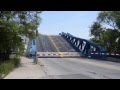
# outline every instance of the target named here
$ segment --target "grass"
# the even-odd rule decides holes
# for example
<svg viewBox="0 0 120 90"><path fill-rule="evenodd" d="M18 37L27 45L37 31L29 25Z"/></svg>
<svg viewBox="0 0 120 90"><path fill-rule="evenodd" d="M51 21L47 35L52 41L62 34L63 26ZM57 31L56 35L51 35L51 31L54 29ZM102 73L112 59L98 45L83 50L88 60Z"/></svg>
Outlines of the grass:
<svg viewBox="0 0 120 90"><path fill-rule="evenodd" d="M1 64L0 65L0 79L4 78L4 77L10 73L14 68L18 67L20 63L20 59L18 58L14 58L12 59L11 59Z"/></svg>

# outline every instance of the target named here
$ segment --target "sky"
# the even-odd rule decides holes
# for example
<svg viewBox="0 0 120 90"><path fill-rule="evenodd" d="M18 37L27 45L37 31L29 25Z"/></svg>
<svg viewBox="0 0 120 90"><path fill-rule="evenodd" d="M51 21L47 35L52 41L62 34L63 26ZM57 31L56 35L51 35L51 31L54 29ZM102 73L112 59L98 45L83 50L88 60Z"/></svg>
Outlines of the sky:
<svg viewBox="0 0 120 90"><path fill-rule="evenodd" d="M40 16L42 19L41 23L38 29L40 31L38 32L42 34L53 35L57 35L62 32L69 33L80 38L89 39L90 37L90 26L91 26L93 22L95 22L98 15L99 11L43 11L41 15Z"/></svg>

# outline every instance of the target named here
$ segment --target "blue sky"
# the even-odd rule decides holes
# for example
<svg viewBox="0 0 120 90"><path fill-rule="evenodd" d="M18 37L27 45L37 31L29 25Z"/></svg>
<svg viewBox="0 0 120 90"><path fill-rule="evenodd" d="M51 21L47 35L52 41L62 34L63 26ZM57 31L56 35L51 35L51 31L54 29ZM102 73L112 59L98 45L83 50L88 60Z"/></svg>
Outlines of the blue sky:
<svg viewBox="0 0 120 90"><path fill-rule="evenodd" d="M40 15L42 19L42 21L38 29L41 34L48 34L57 35L62 32L68 32L75 36L86 39L89 39L90 37L89 28L94 21L96 21L97 16L99 12L100 11L43 11L41 15Z"/></svg>

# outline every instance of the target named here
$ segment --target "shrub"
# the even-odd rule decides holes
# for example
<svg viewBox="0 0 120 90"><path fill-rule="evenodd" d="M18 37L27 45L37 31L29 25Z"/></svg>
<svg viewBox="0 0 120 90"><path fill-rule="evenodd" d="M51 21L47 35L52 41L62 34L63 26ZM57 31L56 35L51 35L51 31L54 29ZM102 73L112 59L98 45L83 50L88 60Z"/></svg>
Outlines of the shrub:
<svg viewBox="0 0 120 90"><path fill-rule="evenodd" d="M11 59L1 64L0 65L0 78L2 78L12 71L14 68L18 67L20 63L20 59L18 58L13 58L15 59Z"/></svg>

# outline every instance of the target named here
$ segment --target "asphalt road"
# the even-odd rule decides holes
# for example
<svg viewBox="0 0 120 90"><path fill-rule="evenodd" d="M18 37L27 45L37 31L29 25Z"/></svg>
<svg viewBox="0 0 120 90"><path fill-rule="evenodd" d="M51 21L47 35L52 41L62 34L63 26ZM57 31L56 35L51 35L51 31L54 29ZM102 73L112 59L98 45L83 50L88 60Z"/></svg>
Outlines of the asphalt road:
<svg viewBox="0 0 120 90"><path fill-rule="evenodd" d="M38 61L40 62L43 72L44 70L45 75L40 79L120 79L120 63L111 62L107 61L102 61L89 59L81 58L39 58ZM37 40L36 47L37 45L37 51L40 52L75 52L75 51L70 45L67 41L60 36L56 36L40 35L38 39Z"/></svg>
<svg viewBox="0 0 120 90"><path fill-rule="evenodd" d="M56 48L54 46L50 40L47 35L41 35L37 38L36 43L38 53L39 52L57 52Z"/></svg>
<svg viewBox="0 0 120 90"><path fill-rule="evenodd" d="M39 36L36 40L37 51L40 52L76 52L73 48L65 39L58 35L39 35Z"/></svg>
<svg viewBox="0 0 120 90"><path fill-rule="evenodd" d="M56 45L60 52L76 52L74 48L62 37L58 35L54 36L51 36L51 38Z"/></svg>
<svg viewBox="0 0 120 90"><path fill-rule="evenodd" d="M41 79L120 79L120 63L116 63L107 61L101 61L89 59L77 58L40 58L38 59L41 65L42 69L44 72L46 76L42 77Z"/></svg>

